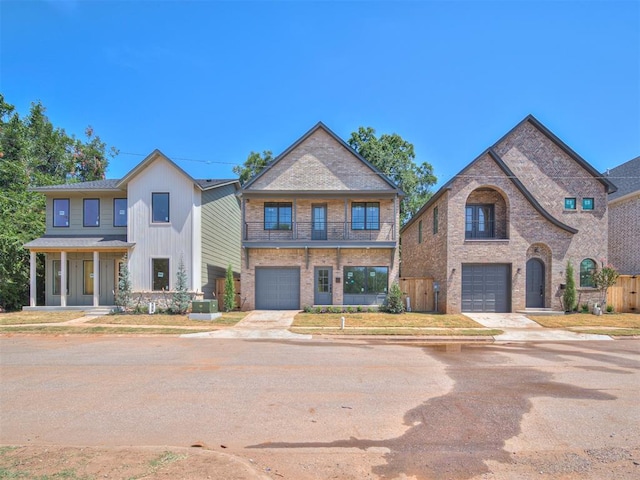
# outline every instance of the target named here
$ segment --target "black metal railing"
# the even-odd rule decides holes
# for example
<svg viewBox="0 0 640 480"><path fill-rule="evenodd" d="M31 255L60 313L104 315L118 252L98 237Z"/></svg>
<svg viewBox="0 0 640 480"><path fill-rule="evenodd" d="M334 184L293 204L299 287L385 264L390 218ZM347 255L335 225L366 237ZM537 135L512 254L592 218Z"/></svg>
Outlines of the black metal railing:
<svg viewBox="0 0 640 480"><path fill-rule="evenodd" d="M367 225L348 222L295 222L284 224L279 224L259 222L246 222L244 226L243 239L247 241L267 241L271 242L288 241L396 241L395 223L390 222L379 222Z"/></svg>

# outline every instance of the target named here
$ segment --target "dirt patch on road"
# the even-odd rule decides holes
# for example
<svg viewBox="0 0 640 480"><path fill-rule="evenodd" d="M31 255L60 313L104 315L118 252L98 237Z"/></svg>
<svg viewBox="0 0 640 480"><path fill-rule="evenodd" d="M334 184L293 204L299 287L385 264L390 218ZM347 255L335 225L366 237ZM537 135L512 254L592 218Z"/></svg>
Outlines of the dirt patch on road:
<svg viewBox="0 0 640 480"><path fill-rule="evenodd" d="M121 479L135 480L140 479L150 480L163 478L246 480L265 479L272 478L262 473L263 468L227 454L200 448L176 448L160 447L138 448L95 448L43 446L0 447L0 478L19 478L45 480L62 478L70 480Z"/></svg>

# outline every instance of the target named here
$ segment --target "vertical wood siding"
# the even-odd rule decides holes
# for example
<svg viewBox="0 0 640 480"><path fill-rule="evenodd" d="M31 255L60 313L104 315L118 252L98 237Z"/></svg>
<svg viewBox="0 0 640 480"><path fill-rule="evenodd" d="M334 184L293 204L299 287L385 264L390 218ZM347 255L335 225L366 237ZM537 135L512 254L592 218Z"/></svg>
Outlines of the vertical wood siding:
<svg viewBox="0 0 640 480"><path fill-rule="evenodd" d="M177 269L182 256L187 274L189 288L193 289L193 263L192 259L193 239L192 220L193 222L194 196L200 195L193 182L164 159L159 157L130 181L128 185L128 210L129 216L128 241L136 243L130 257L129 266L133 289L140 291L150 291L152 287L152 258L168 258L170 274L169 284L171 289L175 287ZM152 192L168 192L170 199L170 220L168 224L151 222Z"/></svg>

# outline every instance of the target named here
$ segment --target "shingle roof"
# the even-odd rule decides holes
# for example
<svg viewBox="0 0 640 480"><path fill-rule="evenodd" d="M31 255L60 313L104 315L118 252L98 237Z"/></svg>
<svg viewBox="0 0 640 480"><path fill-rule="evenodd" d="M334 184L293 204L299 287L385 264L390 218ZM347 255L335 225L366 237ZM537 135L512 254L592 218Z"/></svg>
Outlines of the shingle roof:
<svg viewBox="0 0 640 480"><path fill-rule="evenodd" d="M622 197L626 195L640 190L640 156L637 157L610 170L605 174L606 178L616 185L618 189L617 191L609 195L609 201Z"/></svg>
<svg viewBox="0 0 640 480"><path fill-rule="evenodd" d="M67 249L71 248L78 249L125 249L136 245L127 241L126 235L80 236L82 235L58 236L45 235L24 245L25 248L37 250L38 249Z"/></svg>
<svg viewBox="0 0 640 480"><path fill-rule="evenodd" d="M120 180L118 179L104 179L102 180L64 184L36 187L32 189L35 191L66 190L114 190L118 189L117 185Z"/></svg>
<svg viewBox="0 0 640 480"><path fill-rule="evenodd" d="M226 184L237 182L239 183L239 179L196 179L195 181L203 191L207 189L212 188Z"/></svg>

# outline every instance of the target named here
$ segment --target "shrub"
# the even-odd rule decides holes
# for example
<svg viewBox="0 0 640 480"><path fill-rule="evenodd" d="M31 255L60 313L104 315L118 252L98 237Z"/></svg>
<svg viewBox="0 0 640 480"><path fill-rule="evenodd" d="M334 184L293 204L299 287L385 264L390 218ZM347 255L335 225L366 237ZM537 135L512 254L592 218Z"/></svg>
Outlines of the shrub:
<svg viewBox="0 0 640 480"><path fill-rule="evenodd" d="M595 287L599 289L601 293L601 304L606 306L608 288L615 284L619 276L618 272L613 268L613 267L607 266L596 271L592 273L592 277L593 281Z"/></svg>
<svg viewBox="0 0 640 480"><path fill-rule="evenodd" d="M391 285L390 290L386 298L386 302L383 308L385 312L397 314L403 313L405 310L404 304L402 300L402 292L397 282L396 282Z"/></svg>
<svg viewBox="0 0 640 480"><path fill-rule="evenodd" d="M314 310L313 308L315 314L319 314L323 313L323 311L322 307L316 306L315 308L314 306Z"/></svg>
<svg viewBox="0 0 640 480"><path fill-rule="evenodd" d="M310 305L304 305L303 307L303 311L306 313L310 313L314 310L313 309Z"/></svg>
<svg viewBox="0 0 640 480"><path fill-rule="evenodd" d="M353 307L350 306L346 308L346 312L352 314L350 313L355 313L356 309Z"/></svg>
<svg viewBox="0 0 640 480"><path fill-rule="evenodd" d="M565 290L563 294L563 302L565 311L568 312L574 311L576 304L576 291L573 266L570 261L567 264L565 275L565 282L566 280Z"/></svg>
<svg viewBox="0 0 640 480"><path fill-rule="evenodd" d="M132 296L132 286L130 278L130 273L128 267L128 259L126 254L121 261L117 288L115 294L115 305L119 307L119 311L125 312L131 306Z"/></svg>
<svg viewBox="0 0 640 480"><path fill-rule="evenodd" d="M359 312L359 313L364 311L364 310L363 306L359 305L357 307L357 312Z"/></svg>
<svg viewBox="0 0 640 480"><path fill-rule="evenodd" d="M581 307L581 312L583 313L587 313L589 312L589 308L588 304L582 304Z"/></svg>
<svg viewBox="0 0 640 480"><path fill-rule="evenodd" d="M225 281L224 297L223 300L224 311L227 312L234 310L235 306L235 285L232 268L231 264L229 264L226 272Z"/></svg>
<svg viewBox="0 0 640 480"><path fill-rule="evenodd" d="M188 310L191 299L191 297L188 292L187 275L183 259L181 256L176 276L176 289L172 296L171 306L168 310L172 313L179 314L185 314ZM159 308L157 313L161 313Z"/></svg>
<svg viewBox="0 0 640 480"><path fill-rule="evenodd" d="M606 309L607 313L612 313L614 312L614 308L613 305L606 304Z"/></svg>

